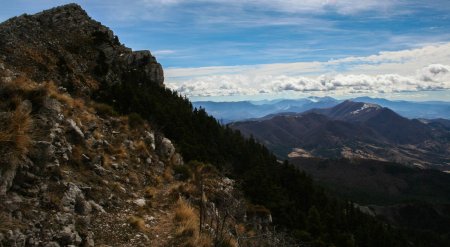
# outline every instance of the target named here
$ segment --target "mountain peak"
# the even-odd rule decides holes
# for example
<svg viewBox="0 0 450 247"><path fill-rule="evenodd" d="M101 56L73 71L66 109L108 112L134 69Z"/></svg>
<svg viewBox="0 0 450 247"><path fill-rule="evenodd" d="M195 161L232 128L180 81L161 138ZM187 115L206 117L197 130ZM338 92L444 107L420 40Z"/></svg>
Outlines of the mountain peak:
<svg viewBox="0 0 450 247"><path fill-rule="evenodd" d="M83 15L87 17L88 17L88 15L84 9L79 5L75 3L70 3L68 4L67 4L55 7L41 12L36 14L37 15L49 15L54 16L58 14L77 15Z"/></svg>
<svg viewBox="0 0 450 247"><path fill-rule="evenodd" d="M85 24L90 21L95 23L95 21L91 19L85 10L79 5L75 3L71 3L69 4L63 5L46 10L42 11L32 15L26 14L17 17L13 17L0 25L17 24L24 24L31 21L36 20L41 24L44 25L60 26L64 24L69 24L69 27L72 27L72 25L76 25L81 26Z"/></svg>
<svg viewBox="0 0 450 247"><path fill-rule="evenodd" d="M10 19L0 25L0 60L6 64L37 82L52 81L72 92L76 92L81 95L91 95L103 87L119 84L127 76L139 77L143 81L154 83L163 86L164 79L162 67L152 55L150 51L133 51L120 43L118 38L109 28L90 18L86 12L77 4L68 4L31 15L24 15Z"/></svg>
<svg viewBox="0 0 450 247"><path fill-rule="evenodd" d="M376 104L367 103L363 103L363 105L358 109L351 112L350 113L351 115L355 115L374 110L378 110L382 108L382 107Z"/></svg>
<svg viewBox="0 0 450 247"><path fill-rule="evenodd" d="M384 108L379 105L370 103L351 101L353 100L345 100L345 101L335 106L330 108L320 109L314 109L310 111L321 113L333 119L338 120L346 120L360 122L366 121L380 113Z"/></svg>

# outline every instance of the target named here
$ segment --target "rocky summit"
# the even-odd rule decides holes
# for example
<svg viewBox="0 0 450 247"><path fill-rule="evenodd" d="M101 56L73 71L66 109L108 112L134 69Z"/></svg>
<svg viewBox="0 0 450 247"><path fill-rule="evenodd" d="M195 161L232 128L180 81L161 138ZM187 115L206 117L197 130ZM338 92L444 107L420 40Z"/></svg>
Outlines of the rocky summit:
<svg viewBox="0 0 450 247"><path fill-rule="evenodd" d="M128 73L138 74L142 81L162 87L164 79L162 67L149 51L133 51L121 44L111 30L89 17L81 7L74 3L32 15L24 15L10 19L0 25L0 246L176 246L180 245L199 246L211 246L214 241L236 241L229 233L229 226L236 226L246 213L245 203L236 193L234 181L222 176L215 170L202 163L186 164L172 142L138 114L120 115L109 105L94 100L105 93L105 89L124 82ZM249 217L255 220L256 231L271 222L270 212L253 210ZM206 177L199 188L199 175L193 178L194 171L199 172ZM242 225L239 235L246 236L246 230ZM200 236L199 225L208 231ZM202 220L195 205L201 205Z"/></svg>
<svg viewBox="0 0 450 247"><path fill-rule="evenodd" d="M29 78L37 82L52 81L79 94L91 95L106 85L112 85L120 82L125 72L133 70L138 70L153 81L162 86L164 81L163 69L149 51L133 51L120 43L118 38L111 30L100 23L90 18L82 8L75 4L71 4L55 8L33 15L24 15L10 19L0 25L0 59L18 72L26 73Z"/></svg>

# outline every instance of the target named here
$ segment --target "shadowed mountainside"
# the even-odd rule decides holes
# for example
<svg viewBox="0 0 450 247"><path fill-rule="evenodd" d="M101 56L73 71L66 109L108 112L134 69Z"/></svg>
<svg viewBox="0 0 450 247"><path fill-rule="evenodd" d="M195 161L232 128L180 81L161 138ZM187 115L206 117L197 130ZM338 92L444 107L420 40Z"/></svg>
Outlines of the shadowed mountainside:
<svg viewBox="0 0 450 247"><path fill-rule="evenodd" d="M402 117L391 110L377 105L361 102L346 101L331 108L319 109L314 109L298 114L278 114L255 120L232 123L231 127L239 130L245 135L254 137L281 157L304 155L333 158L340 157L347 157L364 158L393 161L401 163L445 170L450 163L449 148L450 133L445 126L445 121L440 123L435 121L426 122L414 119L410 120Z"/></svg>

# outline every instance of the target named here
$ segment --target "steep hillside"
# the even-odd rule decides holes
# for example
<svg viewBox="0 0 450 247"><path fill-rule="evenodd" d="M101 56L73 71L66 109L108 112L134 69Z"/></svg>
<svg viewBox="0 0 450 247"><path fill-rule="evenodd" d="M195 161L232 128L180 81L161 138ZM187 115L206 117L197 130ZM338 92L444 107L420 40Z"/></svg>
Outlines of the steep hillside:
<svg viewBox="0 0 450 247"><path fill-rule="evenodd" d="M220 244L257 246L263 244L276 246L279 240L289 242L290 238L267 228L271 222L269 211L263 207L246 203L232 180L225 177L213 167L197 162L185 164L170 140L138 114L119 115L111 106L94 101L95 95L102 95L101 88L123 82L122 78L128 70L139 71L147 82L164 91L162 68L148 51L133 52L121 45L109 29L90 19L78 5L71 4L33 15L14 18L0 25L0 98L0 246L210 246Z"/></svg>
<svg viewBox="0 0 450 247"><path fill-rule="evenodd" d="M79 5L71 4L33 15L24 15L0 24L0 94L4 100L0 101L0 153L1 157L0 240L2 246L267 246L427 246L431 243L437 246L449 244L446 236L413 229L394 228L360 211L353 204L329 195L313 183L310 178L287 163L281 164L268 150L253 139L245 139L237 132L222 126L203 110L194 109L189 101L164 87L162 69L149 51L134 52L123 46L110 30L90 18Z"/></svg>
<svg viewBox="0 0 450 247"><path fill-rule="evenodd" d="M369 205L360 207L373 215L387 219L392 225L413 226L418 228L427 229L443 233L450 232L450 174L430 169L424 169L410 168L393 163L370 160L327 159L307 158L297 157L290 160L295 166L311 175L319 183L344 197L361 205Z"/></svg>
<svg viewBox="0 0 450 247"><path fill-rule="evenodd" d="M407 119L402 117L391 110L377 105L360 102L345 101L331 108L313 109L301 114L277 114L250 121L232 123L231 127L240 131L247 136L251 135L268 147L281 157L310 156L337 158L335 157L363 158L392 161L415 166L430 167L443 170L447 170L450 164L449 155L449 145L450 131L441 123L434 121L427 122Z"/></svg>

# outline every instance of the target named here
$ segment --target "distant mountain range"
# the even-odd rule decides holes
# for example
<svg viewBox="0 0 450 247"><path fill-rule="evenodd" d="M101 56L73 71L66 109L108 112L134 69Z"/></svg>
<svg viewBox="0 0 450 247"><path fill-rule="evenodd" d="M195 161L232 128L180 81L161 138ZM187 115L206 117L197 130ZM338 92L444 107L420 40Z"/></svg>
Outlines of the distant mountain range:
<svg viewBox="0 0 450 247"><path fill-rule="evenodd" d="M244 135L252 136L274 151L280 157L313 157L336 158L341 157L371 159L395 162L423 167L432 167L445 170L450 166L450 121L442 119L436 120L427 120L409 119L401 116L390 109L376 104L352 101L348 100L329 108L312 109L302 113L282 113L270 115L259 119L232 123L230 127L240 130Z"/></svg>
<svg viewBox="0 0 450 247"><path fill-rule="evenodd" d="M283 112L298 113L317 108L323 108L332 107L344 101L338 100L330 97L310 97L301 99L283 99L273 100L251 101L224 102L202 101L193 102L193 106L198 108L202 107L210 114L222 122L226 123L254 118L260 118L271 114L275 114ZM401 101L392 101L380 98L360 97L351 100L358 102L363 102L375 104L389 108L404 117L409 118L415 118L436 119L441 118L446 119L450 119L450 102L433 101L423 102Z"/></svg>

